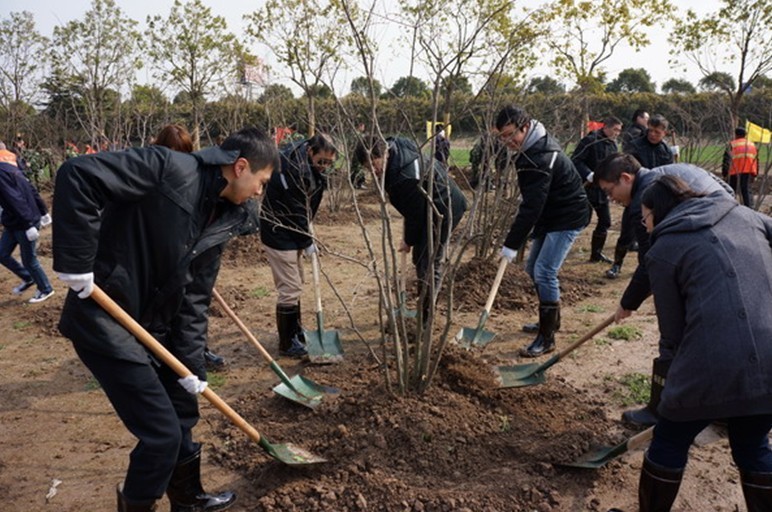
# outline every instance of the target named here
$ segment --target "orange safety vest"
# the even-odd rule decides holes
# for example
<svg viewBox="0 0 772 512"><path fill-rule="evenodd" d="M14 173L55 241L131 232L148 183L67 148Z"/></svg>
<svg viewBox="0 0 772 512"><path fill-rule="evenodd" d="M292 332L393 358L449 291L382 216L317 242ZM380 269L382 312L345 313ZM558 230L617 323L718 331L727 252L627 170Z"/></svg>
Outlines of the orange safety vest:
<svg viewBox="0 0 772 512"><path fill-rule="evenodd" d="M738 138L730 142L730 154L732 158L729 175L746 174L757 175L758 171L757 149L755 145L745 138Z"/></svg>
<svg viewBox="0 0 772 512"><path fill-rule="evenodd" d="M7 163L17 167L17 158L16 154L6 149L2 149L4 150L0 150L0 162Z"/></svg>

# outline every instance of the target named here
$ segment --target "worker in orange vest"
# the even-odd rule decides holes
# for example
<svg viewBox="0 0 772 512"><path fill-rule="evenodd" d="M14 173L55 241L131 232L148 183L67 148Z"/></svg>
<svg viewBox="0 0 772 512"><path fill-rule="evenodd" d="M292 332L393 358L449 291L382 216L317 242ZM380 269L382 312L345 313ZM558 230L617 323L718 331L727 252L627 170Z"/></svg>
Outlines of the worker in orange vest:
<svg viewBox="0 0 772 512"><path fill-rule="evenodd" d="M735 139L731 141L723 157L722 172L724 179L728 179L729 184L737 194L738 188L738 175L739 177L739 187L742 198L743 204L752 208L752 201L749 190L749 181L758 174L758 159L757 148L751 141L746 138L746 130L742 127L735 128Z"/></svg>
<svg viewBox="0 0 772 512"><path fill-rule="evenodd" d="M13 152L7 149L6 145L2 142L0 142L0 162L8 163L18 168L17 161L17 155Z"/></svg>

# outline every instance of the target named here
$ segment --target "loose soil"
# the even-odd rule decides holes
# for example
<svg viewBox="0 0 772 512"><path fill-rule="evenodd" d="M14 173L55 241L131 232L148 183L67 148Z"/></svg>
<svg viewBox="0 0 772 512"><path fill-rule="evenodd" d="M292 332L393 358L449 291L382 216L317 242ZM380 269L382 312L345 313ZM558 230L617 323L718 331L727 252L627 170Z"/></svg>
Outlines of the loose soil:
<svg viewBox="0 0 772 512"><path fill-rule="evenodd" d="M229 361L225 370L209 374L211 387L273 443L292 443L328 460L325 464L292 468L275 461L203 400L196 438L205 443L203 471L206 489L233 489L240 495L233 511L604 511L613 506L629 511L637 510L637 484L642 452L627 453L598 470L571 469L561 465L596 447L618 444L637 432L619 422L621 412L631 406L629 377L648 376L657 341L656 319L650 302L624 323L637 335L628 340L614 338L608 329L549 370L544 385L498 390L492 370L494 365L524 363L517 351L532 339L520 331L521 324L535 319L537 305L529 280L520 266L509 266L486 328L498 334L490 346L467 351L450 343L430 389L423 395L401 395L386 383L380 339L377 291L354 210L344 208L335 214L320 214L315 226L322 245L323 295L326 329L338 329L346 352L340 365L313 366L280 357L283 370L341 390L312 411L271 392L279 381L233 323L214 305L210 317L210 346ZM124 475L134 438L123 428L101 390L55 327L67 288L55 281L56 295L38 306L9 294L17 279L4 269L0 274L0 327L0 493L3 511L114 511L114 488ZM278 358L272 279L257 236L240 238L226 250L217 289L270 352ZM619 281L601 277L607 266L587 263L590 231L586 230L574 246L561 273L563 309L559 349L578 338L613 312L635 262L630 254ZM744 511L738 475L724 438L712 431L693 448L675 511ZM462 326L475 327L496 271L496 264L468 260L457 274L451 336ZM379 239L380 224L373 192L357 191L373 241ZM306 327L315 328L313 290L309 283L302 299ZM41 261L51 277L50 229L43 231L40 247ZM613 253L614 230L606 251ZM169 510L164 499L159 510Z"/></svg>

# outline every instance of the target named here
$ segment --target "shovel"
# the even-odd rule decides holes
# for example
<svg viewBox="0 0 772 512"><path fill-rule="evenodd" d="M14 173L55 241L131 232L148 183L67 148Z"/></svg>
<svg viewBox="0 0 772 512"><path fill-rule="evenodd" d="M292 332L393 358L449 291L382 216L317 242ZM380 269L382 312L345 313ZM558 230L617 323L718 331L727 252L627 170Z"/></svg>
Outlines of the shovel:
<svg viewBox="0 0 772 512"><path fill-rule="evenodd" d="M217 290L213 289L213 296L217 302L256 348L269 364L271 368L283 382L272 389L275 393L299 404L314 409L319 405L326 394L337 394L339 389L328 387L317 384L310 380L298 375L290 378L277 363L227 304Z"/></svg>
<svg viewBox="0 0 772 512"><path fill-rule="evenodd" d="M224 401L213 391L208 387L200 394L205 398L237 427L253 440L271 456L279 461L289 465L305 465L326 462L326 460L292 444L272 444ZM183 378L193 375L191 371L186 367L116 303L95 284L93 291L90 297L134 336L157 357L173 370L178 375Z"/></svg>
<svg viewBox="0 0 772 512"><path fill-rule="evenodd" d="M648 445L652 438L654 428L653 426L635 435L626 441L618 445L611 447L606 447L584 454L574 461L569 463L562 463L558 465L564 466L595 469L603 466L608 462L628 452L640 449Z"/></svg>
<svg viewBox="0 0 772 512"><path fill-rule="evenodd" d="M508 262L506 258L501 258L498 270L491 289L487 302L481 315L476 329L463 327L457 334L455 338L457 343L467 348L473 345L485 346L495 337L495 333L483 330L483 328L488 318L495 298Z"/></svg>
<svg viewBox="0 0 772 512"><path fill-rule="evenodd" d="M336 330L330 331L325 331L323 327L323 314L319 278L318 257L316 252L313 252L311 256L312 261L313 281L316 304L317 328L315 331L305 330L305 335L307 346L309 360L313 363L320 364L328 364L341 362L343 358L343 350L339 334Z"/></svg>
<svg viewBox="0 0 772 512"><path fill-rule="evenodd" d="M399 303L399 307L396 313L406 318L414 318L418 315L416 310L411 310L407 308L406 278L407 264L407 252L401 252L400 273L400 282Z"/></svg>
<svg viewBox="0 0 772 512"><path fill-rule="evenodd" d="M533 363L520 365L506 366L499 366L493 370L497 375L497 380L500 388L523 387L535 385L545 382L545 377L544 372L567 355L592 338L604 329L614 322L615 315L612 315L594 328L584 336L553 356L544 363Z"/></svg>

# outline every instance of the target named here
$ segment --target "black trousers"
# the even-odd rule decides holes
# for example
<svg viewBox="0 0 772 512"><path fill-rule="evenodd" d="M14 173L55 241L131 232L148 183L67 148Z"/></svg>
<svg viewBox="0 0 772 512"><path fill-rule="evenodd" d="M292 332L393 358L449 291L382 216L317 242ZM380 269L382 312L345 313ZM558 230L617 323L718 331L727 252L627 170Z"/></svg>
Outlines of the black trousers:
<svg viewBox="0 0 772 512"><path fill-rule="evenodd" d="M598 218L597 223L593 231L593 235L606 235L611 225L610 208L608 201L596 201L590 200L590 205L595 212Z"/></svg>
<svg viewBox="0 0 772 512"><path fill-rule="evenodd" d="M178 377L166 365L155 366L148 357L148 363L139 363L122 360L100 354L74 344L77 354L99 382L118 415L128 430L139 440L132 452L122 494L129 500L143 501L157 499L163 496L173 471L178 462L196 453L200 446L192 441L191 430L199 418L197 397L187 392L177 381Z"/></svg>
<svg viewBox="0 0 772 512"><path fill-rule="evenodd" d="M744 173L739 175L739 189L744 205L750 208L753 207L749 189L750 174ZM729 178L729 186L737 193L738 191L738 175L731 175Z"/></svg>

